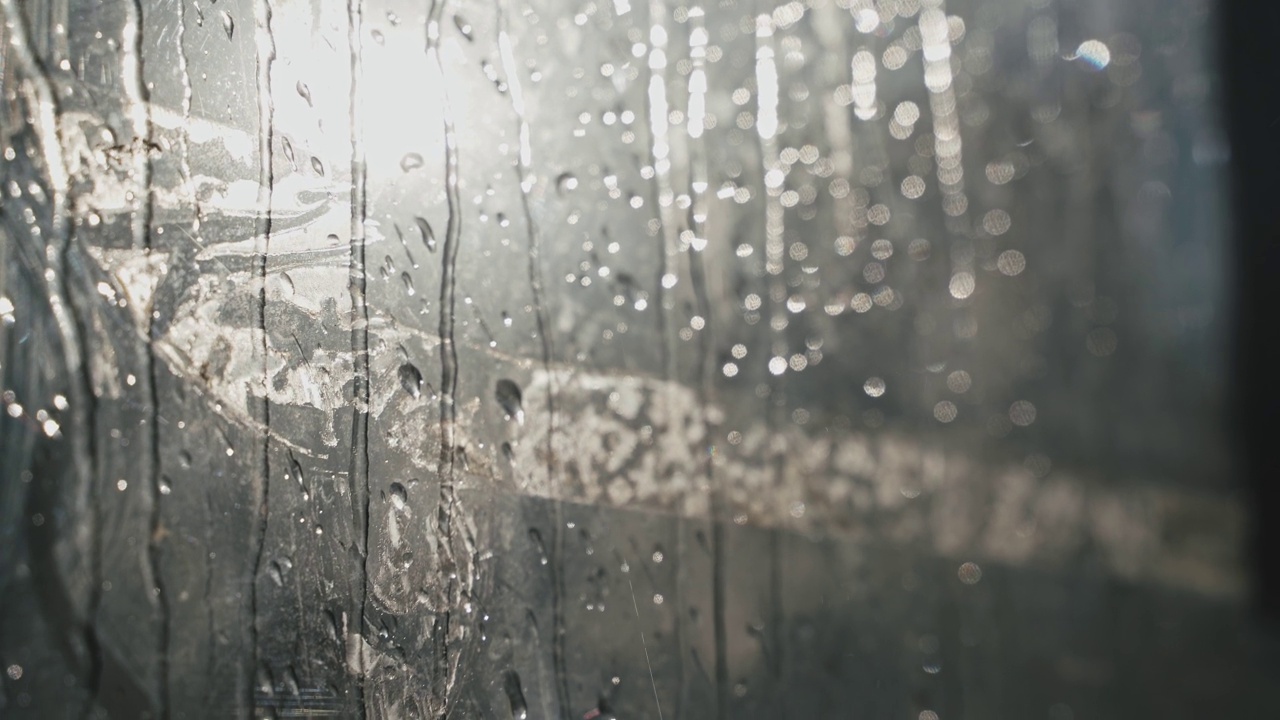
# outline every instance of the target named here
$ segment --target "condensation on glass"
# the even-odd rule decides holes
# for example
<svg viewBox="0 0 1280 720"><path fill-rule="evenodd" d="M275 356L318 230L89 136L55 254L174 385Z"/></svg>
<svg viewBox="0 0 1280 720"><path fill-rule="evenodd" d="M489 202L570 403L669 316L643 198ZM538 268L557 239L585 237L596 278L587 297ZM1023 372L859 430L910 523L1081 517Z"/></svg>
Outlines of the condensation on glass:
<svg viewBox="0 0 1280 720"><path fill-rule="evenodd" d="M1244 611L1243 518L1224 432L1226 161L1211 54L1212 15L1204 0L417 1L239 0L3 0L0 225L0 712L7 717L907 718L1245 717L1269 702Z"/></svg>

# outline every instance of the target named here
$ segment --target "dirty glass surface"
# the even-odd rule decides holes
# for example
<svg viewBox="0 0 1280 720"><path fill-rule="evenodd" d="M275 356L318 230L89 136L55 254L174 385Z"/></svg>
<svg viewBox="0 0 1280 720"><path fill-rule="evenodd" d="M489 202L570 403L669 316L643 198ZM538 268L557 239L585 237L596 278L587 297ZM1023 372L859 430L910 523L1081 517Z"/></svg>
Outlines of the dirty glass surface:
<svg viewBox="0 0 1280 720"><path fill-rule="evenodd" d="M1271 704L1245 604L1244 517L1224 429L1227 158L1205 0L418 1L384 0L3 0L0 226L0 713L6 717L979 718L1256 717Z"/></svg>

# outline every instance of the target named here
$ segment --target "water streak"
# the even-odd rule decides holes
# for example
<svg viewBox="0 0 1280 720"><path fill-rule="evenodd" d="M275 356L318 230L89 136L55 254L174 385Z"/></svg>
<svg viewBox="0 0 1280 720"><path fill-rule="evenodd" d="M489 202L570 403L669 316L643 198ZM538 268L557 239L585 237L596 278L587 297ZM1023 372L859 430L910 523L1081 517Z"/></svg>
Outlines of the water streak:
<svg viewBox="0 0 1280 720"><path fill-rule="evenodd" d="M369 591L370 488L368 447L370 388L371 383L369 353L366 258L367 176L362 117L362 59L363 13L362 0L348 0L348 39L350 55L350 147L351 197L349 279L349 294L352 311L351 347L353 358L353 383L354 405L349 476L350 496L352 500L353 526L362 563L362 576L358 591L357 606L360 638L367 634L367 602ZM366 716L366 652L356 652L360 680L356 689L360 717Z"/></svg>
<svg viewBox="0 0 1280 720"><path fill-rule="evenodd" d="M261 355L261 398L257 408L264 427L261 440L260 482L255 543L256 549L250 587L250 597L253 616L249 628L256 667L261 665L258 628L259 616L258 584L263 565L269 516L271 466L269 346L266 324L266 291L268 262L272 229L272 212L274 184L273 159L274 130L271 73L276 51L270 26L272 15L270 0L260 0L254 5L259 139L259 171L254 246L257 299L257 350ZM254 703L253 686L250 682L250 708Z"/></svg>
<svg viewBox="0 0 1280 720"><path fill-rule="evenodd" d="M678 358L675 311L678 280L678 221L674 203L669 112L666 80L668 35L666 27L667 8L664 0L651 0L649 4L649 39L647 104L650 136L650 152L653 169L662 240L659 262L660 269L658 322L662 339L662 354L667 416L664 420L667 432L676 432L679 427L675 409L674 388L678 379ZM684 612L676 611L677 674L680 684L680 697L685 693L683 662L685 651ZM674 599L678 608L685 607L684 586L678 573ZM684 522L680 518L677 533L679 538L683 538Z"/></svg>
<svg viewBox="0 0 1280 720"><path fill-rule="evenodd" d="M779 77L775 58L773 21L770 15L761 13L756 20L756 75L758 99L756 126L764 174L765 208L765 270L769 278L770 322L772 333L771 351L774 359L781 358L785 361L789 358L785 329L787 325L786 311L787 285L785 277L785 210L780 199L785 183L787 167L781 162L776 135L779 130ZM771 433L782 432L785 421L785 408L782 401L784 389L783 373L786 368L785 364L777 372L771 366L769 404L766 421ZM769 566L773 585L771 603L773 614L770 624L774 638L779 637L780 588L776 586L780 573L781 559L775 533L770 545ZM771 459L775 488L784 484L783 454L776 451ZM779 664L774 666L776 676Z"/></svg>
<svg viewBox="0 0 1280 720"><path fill-rule="evenodd" d="M453 607L458 604L459 580L452 542L454 517L457 503L456 484L457 440L456 436L458 359L455 338L457 262L461 236L461 206L459 184L458 143L446 85L440 85L442 122L445 147L445 190L448 213L444 242L441 251L442 271L438 333L441 343L441 382L440 403L441 442L440 455L440 493L437 517L439 531L440 571L446 579L446 607L440 616L435 634L441 666L437 668L438 676L443 682L442 715L448 712L451 690L455 676L457 659L451 657L450 638ZM446 77L439 47L441 19L447 0L435 0L428 18L426 51L441 80Z"/></svg>
<svg viewBox="0 0 1280 720"><path fill-rule="evenodd" d="M929 102L933 125L935 162L942 196L943 210L952 226L966 211L968 202L965 193L963 177L960 124L954 89L948 23L942 0L927 0L918 18L918 26L921 35L925 85L929 93ZM974 278L972 260L965 253L952 253L952 276L965 272L969 278ZM966 292L972 293L971 285Z"/></svg>
<svg viewBox="0 0 1280 720"><path fill-rule="evenodd" d="M706 95L708 90L707 65L708 32L705 23L705 9L695 6L688 9L689 41L691 68L688 85L687 118L689 193L691 199L688 220L690 236L688 242L690 279L699 316L705 319L704 328L698 333L699 351L695 376L698 380L698 394L707 438L713 438L715 431L708 419L714 388L716 329L703 253L707 248L707 223L709 212L707 151L702 139L707 124ZM712 592L715 653L715 676L717 692L717 717L724 720L728 717L730 690L728 676L727 641L725 618L725 590L723 522L727 521L723 497L715 482L714 452L705 453L705 476L708 487L712 525ZM678 538L680 557L685 557L687 524L681 521ZM676 708L676 716L680 717L684 699L682 678L681 706Z"/></svg>
<svg viewBox="0 0 1280 720"><path fill-rule="evenodd" d="M124 93L129 102L129 115L135 140L132 177L138 206L130 217L134 249L144 249L149 257L153 249L152 224L154 216L154 194L150 191L153 172L150 158L153 126L150 108L150 94L145 78L143 55L144 14L141 0L134 0L122 32ZM148 419L146 483L148 490L150 537L147 547L147 566L151 586L155 588L159 614L157 633L158 681L158 700L161 714L167 715L169 711L168 695L170 674L169 645L171 608L161 569L160 548L157 540L162 523L161 504L160 442L158 404L159 365L153 345L156 333L153 313L148 313L144 321L147 340L139 355L143 364L150 415Z"/></svg>

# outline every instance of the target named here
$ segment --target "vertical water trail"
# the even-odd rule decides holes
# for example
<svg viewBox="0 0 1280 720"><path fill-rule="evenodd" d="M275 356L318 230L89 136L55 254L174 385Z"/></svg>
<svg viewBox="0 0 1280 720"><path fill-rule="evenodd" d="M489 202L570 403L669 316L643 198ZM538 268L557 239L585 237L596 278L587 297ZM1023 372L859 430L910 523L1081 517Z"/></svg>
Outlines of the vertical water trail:
<svg viewBox="0 0 1280 720"><path fill-rule="evenodd" d="M756 52L757 110L756 125L764 174L765 206L765 270L769 280L769 295L771 342L769 410L766 419L767 426L775 438L783 432L785 420L783 373L788 369L789 356L786 332L788 321L786 313L787 288L785 276L785 242L784 209L779 198L785 185L786 168L780 160L776 137L779 127L779 80L773 40L774 28L771 16L762 12L756 19ZM774 646L772 654L775 676L781 671L781 589L778 585L781 572L781 559L778 543L778 530L773 530L771 537L770 549L771 601L770 636ZM776 450L770 453L773 466L775 487L782 487L784 455Z"/></svg>
<svg viewBox="0 0 1280 720"><path fill-rule="evenodd" d="M451 613L458 600L459 579L452 545L453 523L457 500L455 482L457 441L456 436L457 354L455 342L456 270L461 231L461 213L457 139L445 80L445 72L439 49L440 22L447 0L435 0L427 21L427 53L435 65L442 84L440 88L445 154L445 187L448 215L442 253L442 273L438 332L441 343L441 381L440 404L441 441L440 460L440 494L437 514L439 530L440 570L446 581L445 605L435 633L439 644L437 656L442 664L438 676L444 681L441 711L442 718L448 711L450 691L453 683L456 659L450 657Z"/></svg>
<svg viewBox="0 0 1280 720"><path fill-rule="evenodd" d="M709 36L705 24L705 10L698 5L688 9L689 44L691 67L688 83L688 99L686 108L690 197L688 224L690 236L688 241L690 277L698 314L706 322L698 337L699 351L695 376L709 450L706 454L704 473L709 492L711 533L713 626L715 654L715 677L718 720L728 720L730 691L727 661L725 551L724 524L727 520L723 497L715 482L715 430L707 418L713 395L716 340L716 324L710 299L703 253L708 246L707 225L709 205L707 197L708 177L706 150L703 140L707 121L706 98L708 90L707 55ZM681 696L681 706L677 707L676 717L680 717L684 700ZM678 555L684 558L682 546Z"/></svg>
<svg viewBox="0 0 1280 720"><path fill-rule="evenodd" d="M68 28L70 20L69 5L69 0L49 0L49 21L48 25L49 35L49 54L52 60L51 66L59 66L62 60L67 59L69 55L68 40Z"/></svg>
<svg viewBox="0 0 1280 720"><path fill-rule="evenodd" d="M262 388L258 412L263 425L259 471L261 475L255 532L255 556L250 588L252 618L249 627L255 662L249 676L254 677L261 662L258 627L259 617L258 586L265 553L270 497L270 376L269 343L266 321L266 284L272 225L273 193L274 189L273 150L274 135L271 72L275 57L275 47L270 25L272 14L270 0L258 0L255 4L255 37L259 142L259 173L254 248L257 291L257 352L261 353ZM254 687L250 682L250 708L254 707Z"/></svg>
<svg viewBox="0 0 1280 720"><path fill-rule="evenodd" d="M144 18L141 0L135 0L129 8L129 18L123 29L123 88L129 103L129 113L135 145L132 175L138 206L130 218L134 250L144 250L150 266L153 249L152 223L154 216L154 194L151 188L153 170L150 158L153 125L150 107L150 95L146 82L143 56ZM143 320L146 339L140 358L144 364L149 410L147 443L149 447L146 483L149 493L150 511L149 516L150 530L147 548L147 568L158 601L159 623L157 636L158 700L162 716L168 716L170 605L163 579L158 541L161 516L160 440L158 404L159 369L154 349L155 333L153 312L148 312ZM152 292L153 308L156 297Z"/></svg>
<svg viewBox="0 0 1280 720"><path fill-rule="evenodd" d="M536 325L541 347L541 359L548 383L547 400L548 423L547 448L548 458L552 457L552 446L555 428L554 385L551 369L553 346L545 304L541 265L541 234L530 209L529 196L536 182L532 169L532 154L529 128L525 111L522 86L509 33L507 13L503 4L499 4L498 13L500 55L518 125L519 155L517 170L521 193L521 204L527 230L529 284L534 303ZM549 482L553 471L550 461L547 469Z"/></svg>
<svg viewBox="0 0 1280 720"><path fill-rule="evenodd" d="M677 432L679 426L675 386L678 381L678 354L676 338L675 298L679 279L678 256L678 220L674 205L668 95L666 78L668 35L666 27L667 9L665 0L649 0L649 35L647 106L649 125L650 147L662 241L659 258L659 296L658 321L662 344L662 355L667 433ZM683 696L686 688L683 668L685 651L685 588L678 570L675 589L677 662L679 682L679 696ZM677 543L682 543L685 527L683 516L677 516ZM677 547L678 558L683 561L682 547ZM675 716L680 715L681 707L678 703Z"/></svg>
<svg viewBox="0 0 1280 720"><path fill-rule="evenodd" d="M763 13L756 17L756 63L757 105L756 128L762 163L765 200L765 270L768 280L771 339L770 380L771 388L768 420L773 431L779 431L779 406L777 397L788 362L785 304L787 293L784 252L784 209L779 198L785 185L786 169L780 159L777 145L779 90L778 74L773 43L774 25L769 14Z"/></svg>
<svg viewBox="0 0 1280 720"><path fill-rule="evenodd" d="M366 616L369 580L370 487L368 445L371 377L369 351L366 260L367 175L361 106L363 17L362 0L347 0L350 55L350 94L351 200L349 278L349 293L352 310L351 348L353 360L353 419L349 480L353 509L353 526L362 563L362 576L359 583L357 603L359 636L358 643L363 643L367 628ZM365 652L357 652L360 675L356 690L360 718L366 715L366 681Z"/></svg>
<svg viewBox="0 0 1280 720"><path fill-rule="evenodd" d="M918 22L921 37L924 68L924 81L929 94L930 110L933 122L937 174L942 195L943 210L948 219L959 218L965 214L968 202L964 190L963 175L959 172L962 159L960 125L953 83L954 76L951 64L951 48L943 0L923 0ZM966 296L973 291L975 276L971 254L952 253L952 292L959 290ZM962 273L967 277L968 283L955 283Z"/></svg>
<svg viewBox="0 0 1280 720"><path fill-rule="evenodd" d="M541 359L547 384L546 403L548 426L546 438L547 474L547 488L554 488L555 476L554 440L556 427L554 398L555 392L555 378L550 368L553 351L541 274L541 236L529 204L529 196L536 182L532 167L532 152L529 126L525 112L523 88L510 37L505 3L499 3L497 17L500 56L518 126L519 152L517 170L521 191L521 206L527 230L528 254L528 273L541 349ZM551 538L553 561L549 566L552 584L552 609L553 619L552 658L556 681L556 693L561 712L566 712L569 704L568 682L564 648L563 573L560 565L563 560L563 506L556 492L553 500L554 514Z"/></svg>
<svg viewBox="0 0 1280 720"><path fill-rule="evenodd" d="M193 90L190 74L190 60L185 42L187 29L186 19L187 13L187 3L182 3L179 7L177 17L176 43L178 50L178 71L182 90L181 107L182 126L178 134L180 181L184 192L189 192L192 204L192 235L198 238L200 225L198 198L196 194L190 161L190 125Z"/></svg>
<svg viewBox="0 0 1280 720"><path fill-rule="evenodd" d="M832 3L811 9L814 18L811 24L824 52L824 57L819 61L825 65L824 80L839 84L845 71L846 44L842 29L847 20L842 11ZM840 105L832 94L826 93L822 99L823 122L834 171L832 176L847 179L853 177L854 140L847 118L847 113ZM858 232L853 221L854 211L853 193L845 192L841 197L833 199L833 223L837 236L858 240Z"/></svg>
<svg viewBox="0 0 1280 720"><path fill-rule="evenodd" d="M667 32L665 27L666 7L664 0L651 0L649 8L650 29L649 33L648 80L647 104L650 135L650 152L653 168L662 238L660 257L660 305L658 317L662 339L664 378L668 383L675 382L677 373L676 338L672 315L674 308L674 289L678 283L677 266L677 221L673 206L674 194L672 189L669 129L669 102L667 97L665 71L667 64Z"/></svg>
<svg viewBox="0 0 1280 720"><path fill-rule="evenodd" d="M706 129L707 61L708 32L705 27L705 11L700 7L690 7L688 14L691 69L688 82L687 121L690 208L688 216L689 235L687 243L690 254L690 273L699 315L706 321L705 330L700 333L701 350L695 375L704 390L709 390L713 377L714 326L703 255L708 243L706 232L708 212L708 172L706 152L702 139Z"/></svg>

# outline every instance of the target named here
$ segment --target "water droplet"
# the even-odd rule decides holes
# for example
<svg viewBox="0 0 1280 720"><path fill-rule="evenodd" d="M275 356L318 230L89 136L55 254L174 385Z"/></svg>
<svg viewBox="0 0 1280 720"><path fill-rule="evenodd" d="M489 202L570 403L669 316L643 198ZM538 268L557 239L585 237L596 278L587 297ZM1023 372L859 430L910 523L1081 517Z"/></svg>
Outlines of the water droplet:
<svg viewBox="0 0 1280 720"><path fill-rule="evenodd" d="M507 419L514 419L519 425L524 423L524 413L522 407L522 394L518 384L508 379L500 379L496 384L495 397L505 413Z"/></svg>
<svg viewBox="0 0 1280 720"><path fill-rule="evenodd" d="M404 155L400 164L401 169L405 172L409 172L422 167L424 163L423 157L419 153L411 152Z"/></svg>
<svg viewBox="0 0 1280 720"><path fill-rule="evenodd" d="M1091 39L1083 42L1078 46L1075 56L1068 59L1082 59L1092 70L1100 70L1106 67L1111 61L1111 53L1107 45L1097 39Z"/></svg>
<svg viewBox="0 0 1280 720"><path fill-rule="evenodd" d="M408 505L407 491L403 484L396 482L392 482L390 486L390 498L392 503L396 510L402 512L406 510Z"/></svg>
<svg viewBox="0 0 1280 720"><path fill-rule="evenodd" d="M422 236L424 243L429 251L435 252L437 245L433 230L428 222L423 218L419 216L414 218L414 220Z"/></svg>
<svg viewBox="0 0 1280 720"><path fill-rule="evenodd" d="M1016 250L1008 250L1000 254L997 260L997 269L1003 274L1009 276L1015 276L1021 273L1026 267L1026 260L1024 255L1020 252Z"/></svg>
<svg viewBox="0 0 1280 720"><path fill-rule="evenodd" d="M305 493L306 491L305 478L302 467L290 451L288 458L289 460L289 474L298 484L300 489Z"/></svg>
<svg viewBox="0 0 1280 720"><path fill-rule="evenodd" d="M313 106L313 104L311 92L307 84L299 80L296 85L296 90L300 97L304 99L309 106Z"/></svg>
<svg viewBox="0 0 1280 720"><path fill-rule="evenodd" d="M285 672L283 683L284 689L290 696L295 698L299 696L300 690L300 683L294 669L291 665Z"/></svg>
<svg viewBox="0 0 1280 720"><path fill-rule="evenodd" d="M398 374L401 385L404 389L412 398L416 399L420 397L422 388L424 383L423 376L417 367L411 363L406 362L399 367Z"/></svg>
<svg viewBox="0 0 1280 720"><path fill-rule="evenodd" d="M197 27L202 27L205 19L202 10L197 6L193 6L195 11L195 18Z"/></svg>
<svg viewBox="0 0 1280 720"><path fill-rule="evenodd" d="M546 548L540 533L536 528L531 528L528 533L530 539L538 549L540 564L547 565L548 563Z"/></svg>
<svg viewBox="0 0 1280 720"><path fill-rule="evenodd" d="M473 29L469 22L460 16L455 14L453 19L456 27L466 40L470 41L474 41L473 33Z"/></svg>
<svg viewBox="0 0 1280 720"><path fill-rule="evenodd" d="M514 463L514 449L510 442L504 441L501 446L501 451L504 458L508 463Z"/></svg>
<svg viewBox="0 0 1280 720"><path fill-rule="evenodd" d="M556 179L556 187L558 192L563 195L578 188L579 182L576 176L571 173L563 173Z"/></svg>
<svg viewBox="0 0 1280 720"><path fill-rule="evenodd" d="M406 290L407 295L412 296L416 294L416 292L412 278L409 273L406 271L401 274L401 278Z"/></svg>
<svg viewBox="0 0 1280 720"><path fill-rule="evenodd" d="M313 169L316 174L322 177L326 174L322 163L319 158L313 156L311 159L311 164Z"/></svg>
<svg viewBox="0 0 1280 720"><path fill-rule="evenodd" d="M290 164L296 168L296 164L294 150L291 142L286 136L281 138L283 154Z"/></svg>
<svg viewBox="0 0 1280 720"><path fill-rule="evenodd" d="M380 275L384 280L389 279L395 270L394 261L389 255L384 257L384 262L380 269Z"/></svg>
<svg viewBox="0 0 1280 720"><path fill-rule="evenodd" d="M964 584L973 585L977 583L981 580L982 574L981 568L975 563L971 562L965 562L959 568L957 572L959 578Z"/></svg>
<svg viewBox="0 0 1280 720"><path fill-rule="evenodd" d="M949 423L955 420L958 416L958 408L952 401L944 400L937 403L934 407L933 412L935 419L943 423Z"/></svg>
<svg viewBox="0 0 1280 720"><path fill-rule="evenodd" d="M158 487L160 494L166 496L171 494L172 490L172 485L171 480L168 476L162 475L159 480Z"/></svg>
<svg viewBox="0 0 1280 720"><path fill-rule="evenodd" d="M234 20L228 12L224 10L221 14L223 23L224 30L228 39L232 39L233 37L235 27L234 24Z"/></svg>
<svg viewBox="0 0 1280 720"><path fill-rule="evenodd" d="M513 326L513 320L509 314L505 310L501 314L502 322L503 326L509 328Z"/></svg>
<svg viewBox="0 0 1280 720"><path fill-rule="evenodd" d="M504 689L508 699L514 720L527 720L528 715L526 701L522 689L521 681L518 674L514 671L508 671L504 678Z"/></svg>
<svg viewBox="0 0 1280 720"><path fill-rule="evenodd" d="M1031 402L1024 400L1014 401L1010 407L1009 413L1009 417L1013 424L1023 427L1029 426L1035 421L1037 414L1036 407Z"/></svg>

